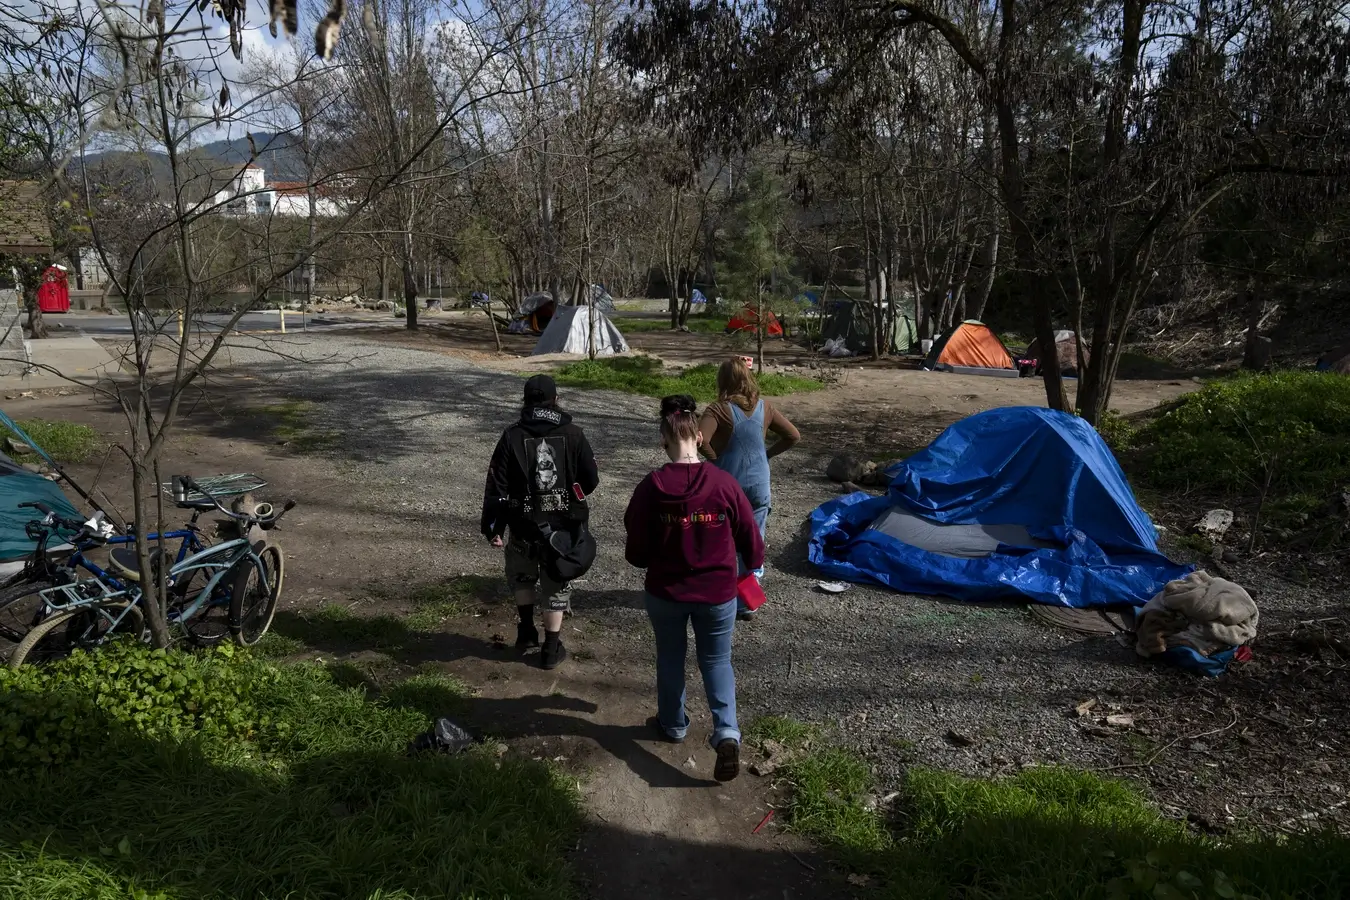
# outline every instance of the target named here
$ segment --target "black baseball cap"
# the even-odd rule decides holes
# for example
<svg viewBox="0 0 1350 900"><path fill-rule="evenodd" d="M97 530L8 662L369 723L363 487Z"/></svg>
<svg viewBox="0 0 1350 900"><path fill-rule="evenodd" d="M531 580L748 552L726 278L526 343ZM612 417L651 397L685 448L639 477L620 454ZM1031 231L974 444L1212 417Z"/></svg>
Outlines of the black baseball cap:
<svg viewBox="0 0 1350 900"><path fill-rule="evenodd" d="M556 384L551 376L541 374L533 376L526 381L524 388L524 402L529 403L545 403L555 400L557 396Z"/></svg>

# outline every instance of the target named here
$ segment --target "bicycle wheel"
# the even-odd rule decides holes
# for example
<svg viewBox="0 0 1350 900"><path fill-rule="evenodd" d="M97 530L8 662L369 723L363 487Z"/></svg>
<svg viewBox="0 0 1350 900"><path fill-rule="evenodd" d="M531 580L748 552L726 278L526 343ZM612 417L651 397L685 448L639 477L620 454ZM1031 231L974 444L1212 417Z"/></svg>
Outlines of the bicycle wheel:
<svg viewBox="0 0 1350 900"><path fill-rule="evenodd" d="M64 657L74 650L92 648L102 643L113 631L113 622L125 610L126 614L116 622L116 633L131 634L139 639L144 637L144 617L139 608L124 601L104 603L99 607L85 607L55 613L32 628L14 650L9 659L9 667L16 670L26 663L39 664Z"/></svg>
<svg viewBox="0 0 1350 900"><path fill-rule="evenodd" d="M227 572L218 583L212 594L190 619L179 621L192 644L199 646L213 646L231 635L229 624L230 599L229 592L234 580L233 573ZM200 568L183 574L170 590L170 602L181 610L196 599L198 593L203 589L215 570Z"/></svg>
<svg viewBox="0 0 1350 900"><path fill-rule="evenodd" d="M266 634L273 620L284 580L284 557L279 547L259 541L252 548L262 563L262 574L249 558L242 561L231 592L230 613L230 628L236 642L242 646L253 646Z"/></svg>

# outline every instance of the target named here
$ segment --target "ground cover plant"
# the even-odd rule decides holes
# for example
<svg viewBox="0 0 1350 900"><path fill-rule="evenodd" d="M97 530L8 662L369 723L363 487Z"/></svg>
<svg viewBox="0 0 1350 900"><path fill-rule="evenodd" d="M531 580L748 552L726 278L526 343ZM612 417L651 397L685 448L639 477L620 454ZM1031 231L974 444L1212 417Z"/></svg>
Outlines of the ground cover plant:
<svg viewBox="0 0 1350 900"><path fill-rule="evenodd" d="M606 389L654 397L676 394L688 394L704 404L716 399L716 365L706 364L691 367L678 372L666 370L658 359L646 355L595 360L585 360L566 365L557 372L556 379L559 384L587 389ZM819 381L801 376L766 373L757 377L761 392L768 397L819 389L823 386Z"/></svg>
<svg viewBox="0 0 1350 900"><path fill-rule="evenodd" d="M1242 375L1213 382L1178 402L1175 407L1137 430L1112 420L1103 433L1138 477L1151 488L1240 503L1250 497L1253 516L1285 541L1301 534L1307 546L1322 547L1343 542L1346 535L1344 516L1335 516L1337 497L1350 487L1350 377L1312 372L1279 372L1262 375Z"/></svg>
<svg viewBox="0 0 1350 900"><path fill-rule="evenodd" d="M866 761L819 739L817 729L789 729L777 721L766 731L754 726L746 732L752 746L772 739L775 758L786 761L778 771L791 789L788 826L821 842L849 869L851 882L869 887L871 896L909 900L956 897L1025 900L1144 898L1179 900L1335 898L1350 890L1350 841L1331 833L1292 836L1228 835L1220 839L1195 833L1184 823L1164 818L1132 785L1096 774L1059 767L1037 767L1001 780L977 779L921 767L909 769L899 794L879 799Z"/></svg>
<svg viewBox="0 0 1350 900"><path fill-rule="evenodd" d="M577 799L567 781L543 765L477 749L459 756L409 755L408 744L436 715L465 702L464 688L441 676L418 674L376 696L315 661L279 666L226 647L202 654L155 651L137 644L113 644L96 654L78 654L47 667L0 673L0 768L12 773L0 835L0 896L165 899L214 897L566 898L574 895L563 858L579 824Z"/></svg>

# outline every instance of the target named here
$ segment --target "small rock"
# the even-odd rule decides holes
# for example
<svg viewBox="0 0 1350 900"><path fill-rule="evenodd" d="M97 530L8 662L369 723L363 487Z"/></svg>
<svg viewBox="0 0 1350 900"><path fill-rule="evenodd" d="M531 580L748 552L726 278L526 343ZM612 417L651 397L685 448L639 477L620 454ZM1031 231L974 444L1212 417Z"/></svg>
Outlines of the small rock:
<svg viewBox="0 0 1350 900"><path fill-rule="evenodd" d="M694 757L690 756L692 757L687 758L683 765L686 768L692 770L697 769L697 763Z"/></svg>
<svg viewBox="0 0 1350 900"><path fill-rule="evenodd" d="M753 763L749 767L750 773L758 777L767 777L775 773L779 768L777 764L771 761L758 761Z"/></svg>
<svg viewBox="0 0 1350 900"><path fill-rule="evenodd" d="M845 453L837 455L830 460L826 468L826 475L830 480L838 483L857 482L868 469L869 462L854 454Z"/></svg>
<svg viewBox="0 0 1350 900"><path fill-rule="evenodd" d="M996 754L991 757L991 762L996 765L1008 765L1010 761L1007 757L1000 754Z"/></svg>
<svg viewBox="0 0 1350 900"><path fill-rule="evenodd" d="M958 732L953 729L948 729L943 738L956 747L969 747L975 744L976 740L972 737Z"/></svg>
<svg viewBox="0 0 1350 900"><path fill-rule="evenodd" d="M1237 563L1239 559L1237 552L1230 548L1225 547L1221 557L1222 561L1229 564Z"/></svg>
<svg viewBox="0 0 1350 900"><path fill-rule="evenodd" d="M769 738L762 743L761 748L766 758L772 758L783 754L785 749L782 744Z"/></svg>
<svg viewBox="0 0 1350 900"><path fill-rule="evenodd" d="M1219 508L1208 511L1195 526L1197 532L1215 542L1220 542L1233 523L1234 515L1231 510Z"/></svg>

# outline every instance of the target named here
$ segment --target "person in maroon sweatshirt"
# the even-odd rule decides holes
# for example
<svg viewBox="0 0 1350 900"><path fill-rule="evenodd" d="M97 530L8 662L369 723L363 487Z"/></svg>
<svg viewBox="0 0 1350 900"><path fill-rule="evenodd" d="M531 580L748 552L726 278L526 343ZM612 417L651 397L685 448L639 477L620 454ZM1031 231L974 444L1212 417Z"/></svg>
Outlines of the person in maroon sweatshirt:
<svg viewBox="0 0 1350 900"><path fill-rule="evenodd" d="M661 400L660 438L671 462L648 475L636 488L625 514L627 562L645 570L646 605L656 639L658 714L652 723L669 742L683 742L690 724L685 708L685 666L689 623L693 625L696 653L714 725L711 741L717 755L714 778L726 782L738 776L740 733L736 717L735 680L731 662L731 645L737 609L738 553L752 570L763 565L764 545L749 500L733 476L699 459L698 448L701 440L694 398L682 395Z"/></svg>

